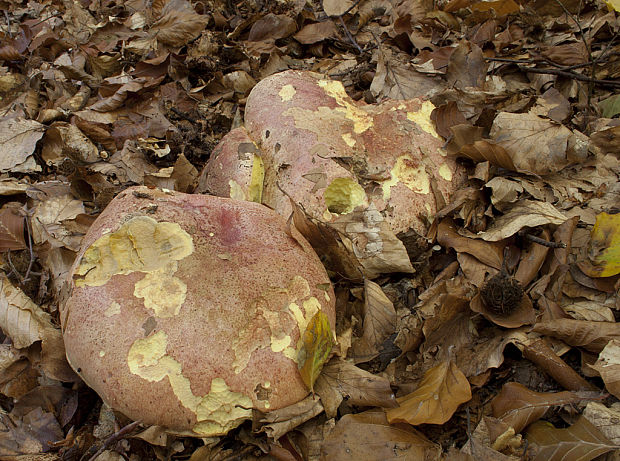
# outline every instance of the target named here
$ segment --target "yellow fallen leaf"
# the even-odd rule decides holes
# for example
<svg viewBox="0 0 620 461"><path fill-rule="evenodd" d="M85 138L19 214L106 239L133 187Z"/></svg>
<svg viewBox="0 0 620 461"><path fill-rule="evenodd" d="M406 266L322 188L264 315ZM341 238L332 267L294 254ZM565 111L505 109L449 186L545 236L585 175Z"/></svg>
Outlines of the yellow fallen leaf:
<svg viewBox="0 0 620 461"><path fill-rule="evenodd" d="M579 265L583 272L590 277L610 277L620 273L620 214L611 215L603 212L597 215L595 224L591 232L591 240L590 244L592 257L594 264L583 263Z"/></svg>
<svg viewBox="0 0 620 461"><path fill-rule="evenodd" d="M607 0L606 3L609 10L611 11L613 10L617 12L620 12L620 0Z"/></svg>
<svg viewBox="0 0 620 461"><path fill-rule="evenodd" d="M413 425L428 424L442 424L450 419L460 404L468 401L472 397L470 385L467 379L454 363L450 361L441 363L426 372L418 388L414 392L397 399L401 407L390 409L386 412L389 423L405 422Z"/></svg>
<svg viewBox="0 0 620 461"><path fill-rule="evenodd" d="M312 318L303 334L301 347L299 352L298 359L301 377L308 388L312 391L314 384L320 373L323 366L326 362L334 345L333 335L327 315L319 310Z"/></svg>

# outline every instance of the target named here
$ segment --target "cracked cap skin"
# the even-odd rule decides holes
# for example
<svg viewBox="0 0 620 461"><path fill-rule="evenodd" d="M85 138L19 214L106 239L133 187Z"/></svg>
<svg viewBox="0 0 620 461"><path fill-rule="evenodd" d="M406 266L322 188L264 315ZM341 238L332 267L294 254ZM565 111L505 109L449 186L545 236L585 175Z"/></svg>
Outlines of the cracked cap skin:
<svg viewBox="0 0 620 461"><path fill-rule="evenodd" d="M295 229L289 229L285 220L268 208L257 203L203 195L193 195L135 186L124 191L111 202L88 231L72 270L72 294L60 310L68 362L108 405L143 424L164 426L172 432L198 436L221 436L251 417L252 408L267 412L296 403L309 393L298 372L297 354L301 345L300 334L319 309L326 313L333 327L335 320L335 299L329 279L316 253Z"/></svg>

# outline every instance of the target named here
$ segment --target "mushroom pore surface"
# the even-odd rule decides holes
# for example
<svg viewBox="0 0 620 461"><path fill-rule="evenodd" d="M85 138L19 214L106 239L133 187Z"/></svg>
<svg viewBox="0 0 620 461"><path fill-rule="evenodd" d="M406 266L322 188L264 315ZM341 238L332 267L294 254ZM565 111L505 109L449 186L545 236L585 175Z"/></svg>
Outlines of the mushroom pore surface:
<svg viewBox="0 0 620 461"><path fill-rule="evenodd" d="M328 276L315 252L294 228L289 228L283 218L261 204L203 195L194 195L137 187L125 190L108 205L89 230L72 270L72 293L60 311L68 360L81 377L113 408L146 424L163 426L172 431L200 436L223 435L251 416L252 408L268 412L303 400L308 391L297 370L300 336L319 309L335 324L334 296Z"/></svg>

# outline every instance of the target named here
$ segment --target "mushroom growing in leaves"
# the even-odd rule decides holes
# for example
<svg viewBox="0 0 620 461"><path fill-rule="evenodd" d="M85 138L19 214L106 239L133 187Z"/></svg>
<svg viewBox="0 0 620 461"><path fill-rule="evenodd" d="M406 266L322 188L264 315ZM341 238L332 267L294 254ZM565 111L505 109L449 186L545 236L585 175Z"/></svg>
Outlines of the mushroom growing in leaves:
<svg viewBox="0 0 620 461"><path fill-rule="evenodd" d="M136 187L125 190L108 205L89 230L72 270L71 295L60 311L68 361L78 373L112 408L146 424L162 426L173 432L203 436L223 435L251 416L252 408L266 412L296 403L307 395L317 372L311 341L304 339L316 318L322 318L323 343L331 344L335 319L333 291L328 277L315 252L294 227L290 227L282 217L261 204L230 199ZM308 358L315 368L303 373Z"/></svg>
<svg viewBox="0 0 620 461"><path fill-rule="evenodd" d="M340 82L327 79L316 73L299 71L286 71L266 78L255 86L247 99L244 126L233 130L222 139L201 175L197 191L265 203L287 219L294 207L300 207L310 219L338 232L347 253L359 260L362 276L373 277L386 272L413 272L403 240L424 236L434 216L465 178L464 169L447 156L430 116L434 107L431 102L420 99L392 100L370 105L352 100ZM348 277L359 278L360 273L348 273Z"/></svg>

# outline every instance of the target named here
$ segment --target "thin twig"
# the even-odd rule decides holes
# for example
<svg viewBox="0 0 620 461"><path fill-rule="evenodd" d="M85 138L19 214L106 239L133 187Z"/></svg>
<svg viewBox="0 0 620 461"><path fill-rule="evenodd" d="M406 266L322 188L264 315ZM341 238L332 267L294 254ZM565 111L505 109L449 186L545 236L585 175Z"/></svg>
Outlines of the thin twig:
<svg viewBox="0 0 620 461"><path fill-rule="evenodd" d="M24 279L14 266L11 259L11 252L9 249L7 252L7 257L10 269L12 274L13 272L18 279L21 286L22 285Z"/></svg>
<svg viewBox="0 0 620 461"><path fill-rule="evenodd" d="M549 241L528 233L524 233L523 235L525 239L537 244L550 248L566 248L567 244L560 242L553 242Z"/></svg>
<svg viewBox="0 0 620 461"><path fill-rule="evenodd" d="M598 79L574 72L570 71L565 71L557 69L541 69L518 65L519 69L527 72L541 74L548 74L561 76L577 80L605 86L620 87L620 82L612 80L604 80Z"/></svg>
<svg viewBox="0 0 620 461"><path fill-rule="evenodd" d="M6 9L4 10L3 10L7 23L7 28L8 34L10 38L13 38L11 30L11 27L10 18Z"/></svg>
<svg viewBox="0 0 620 461"><path fill-rule="evenodd" d="M467 407L466 410L466 414L467 420L466 418L467 426L467 433L470 443L470 452L471 456L475 459L476 458L474 450L474 440L472 436L471 430L471 426L470 417L469 407Z"/></svg>
<svg viewBox="0 0 620 461"><path fill-rule="evenodd" d="M194 124L198 124L198 121L185 113L176 108L172 106L170 108L171 111L181 118L186 120Z"/></svg>
<svg viewBox="0 0 620 461"><path fill-rule="evenodd" d="M89 458L89 461L95 461L97 457L107 449L111 444L116 442L123 438L133 431L140 423L139 421L135 421L125 426L107 438L99 449L93 456Z"/></svg>
<svg viewBox="0 0 620 461"><path fill-rule="evenodd" d="M356 41L355 39L350 32L343 19L342 14L339 18L341 24L344 29L345 33L347 37L356 48L358 50L360 54L364 53L362 49Z"/></svg>

